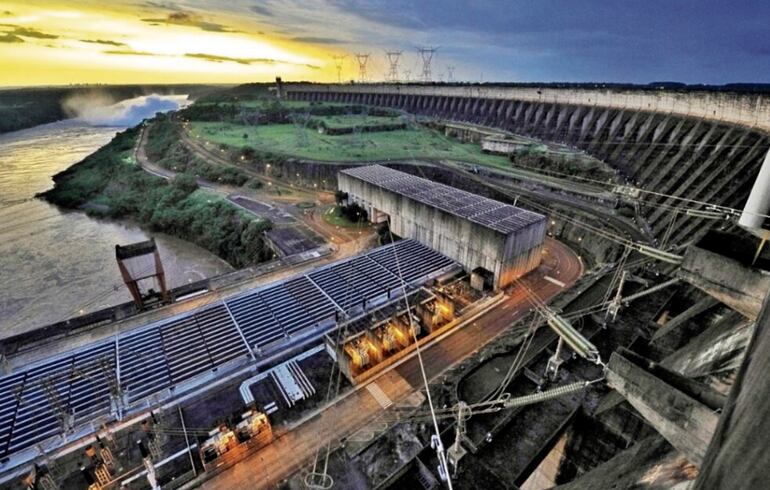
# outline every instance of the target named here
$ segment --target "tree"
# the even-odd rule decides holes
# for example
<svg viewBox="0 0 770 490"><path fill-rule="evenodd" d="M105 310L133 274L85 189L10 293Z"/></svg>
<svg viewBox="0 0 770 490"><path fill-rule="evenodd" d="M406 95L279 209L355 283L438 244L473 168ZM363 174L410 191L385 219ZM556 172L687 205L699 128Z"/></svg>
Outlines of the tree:
<svg viewBox="0 0 770 490"><path fill-rule="evenodd" d="M190 194L198 189L198 185L197 180L195 176L187 173L178 173L171 181L171 185L176 189L182 191L186 195Z"/></svg>
<svg viewBox="0 0 770 490"><path fill-rule="evenodd" d="M364 222L368 220L368 214L366 210L362 207L356 203L352 203L352 204L345 206L340 207L340 211L343 216L350 221L355 223Z"/></svg>
<svg viewBox="0 0 770 490"><path fill-rule="evenodd" d="M335 201L337 205L342 205L342 204L348 197L348 193L345 192L341 190L336 190L334 196L335 194Z"/></svg>

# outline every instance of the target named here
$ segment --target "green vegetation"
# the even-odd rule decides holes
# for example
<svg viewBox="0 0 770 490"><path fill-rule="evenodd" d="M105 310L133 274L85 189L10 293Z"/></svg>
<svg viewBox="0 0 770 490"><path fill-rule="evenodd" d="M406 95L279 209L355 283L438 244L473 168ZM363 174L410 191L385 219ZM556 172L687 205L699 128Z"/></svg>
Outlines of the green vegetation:
<svg viewBox="0 0 770 490"><path fill-rule="evenodd" d="M381 117L390 119L400 116L398 112L391 109L378 107L373 108L357 104L328 104L313 102L289 101L281 101L266 98L253 100L240 100L234 98L230 100L204 101L198 102L178 112L182 120L217 122L223 122L246 125L292 123L296 115L307 114L314 117L310 127L316 127L321 123L321 118L335 116L349 117L359 115L359 119L363 119L365 114L373 118ZM350 123L346 121L343 126L361 124L358 122Z"/></svg>
<svg viewBox="0 0 770 490"><path fill-rule="evenodd" d="M181 127L165 115L158 115L148 130L148 139L146 147L147 156L156 163L171 171L189 173L211 182L235 186L247 186L252 189L257 189L261 187L262 183L243 170L235 166L213 164L194 154L181 142Z"/></svg>
<svg viewBox="0 0 770 490"><path fill-rule="evenodd" d="M342 115L336 115L332 116L318 116L313 118L326 127L331 128L339 128L361 126L386 124L390 124L399 122L397 118L393 116L382 116L356 115L352 116Z"/></svg>
<svg viewBox="0 0 770 490"><path fill-rule="evenodd" d="M615 174L609 166L591 156L575 151L557 151L548 149L545 145L534 145L515 151L510 158L514 166L532 170L538 172L551 172L559 176L567 175L588 178L594 180L611 180L615 178Z"/></svg>
<svg viewBox="0 0 770 490"><path fill-rule="evenodd" d="M445 136L443 123L428 122L424 125L409 123L398 112L391 109L350 104L297 101L280 101L262 96L247 100L232 98L228 101L197 103L181 112L188 121L187 129L193 137L213 143L229 155L233 163L246 162L279 163L283 159L294 157L327 162L344 162L406 160L441 160L495 168L526 178L558 181L568 176L576 176L599 180L613 180L614 172L607 165L585 154L566 147L542 144L530 139L510 136L511 140L527 145L509 156L485 153L477 143L465 143L455 138ZM294 124L299 114L307 114L298 118L304 123Z"/></svg>
<svg viewBox="0 0 770 490"><path fill-rule="evenodd" d="M137 127L119 134L107 145L77 164L54 177L55 187L39 196L53 203L69 208L87 209L90 214L102 217L132 219L154 231L164 232L192 242L220 256L235 267L242 267L269 259L272 253L263 238L263 231L271 227L268 221L257 219L215 194L199 189L194 175L182 173L170 182L145 172L133 162L130 156L138 135Z"/></svg>
<svg viewBox="0 0 770 490"><path fill-rule="evenodd" d="M338 205L331 208L323 214L323 217L326 222L333 225L343 227L359 227L368 220L368 214L365 209L355 203L345 206Z"/></svg>
<svg viewBox="0 0 770 490"><path fill-rule="evenodd" d="M406 159L435 159L458 160L508 169L511 163L503 156L484 154L478 145L464 143L448 138L437 132L422 128L333 136L319 133L309 129L305 130L307 145L298 136L298 130L293 124L275 124L252 126L229 123L192 121L189 125L189 131L194 137L237 148L249 147L260 152L266 152L315 160L344 162L367 160Z"/></svg>

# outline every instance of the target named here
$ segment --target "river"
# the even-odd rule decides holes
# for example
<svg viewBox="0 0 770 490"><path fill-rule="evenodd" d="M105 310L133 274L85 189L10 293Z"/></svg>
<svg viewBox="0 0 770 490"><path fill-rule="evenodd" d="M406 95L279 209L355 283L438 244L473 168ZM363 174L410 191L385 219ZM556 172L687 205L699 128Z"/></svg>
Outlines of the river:
<svg viewBox="0 0 770 490"><path fill-rule="evenodd" d="M90 218L82 212L62 210L33 196L52 187L52 176L79 161L105 144L122 128L93 126L77 120L69 120L0 135L0 338L130 300L128 292L122 281L115 259L115 245L145 240L151 235L134 225ZM231 271L231 266L213 254L190 243L162 234L153 234L158 246L170 287Z"/></svg>

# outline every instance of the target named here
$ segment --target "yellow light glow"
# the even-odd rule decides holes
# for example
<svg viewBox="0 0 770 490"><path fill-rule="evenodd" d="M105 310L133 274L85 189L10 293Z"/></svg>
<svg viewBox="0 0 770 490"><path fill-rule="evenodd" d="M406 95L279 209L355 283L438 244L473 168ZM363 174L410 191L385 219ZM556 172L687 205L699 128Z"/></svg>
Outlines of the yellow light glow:
<svg viewBox="0 0 770 490"><path fill-rule="evenodd" d="M11 0L3 2L0 16L0 85L10 86L97 83L240 83L272 80L278 75L286 80L299 79L315 81L335 81L337 74L331 56L345 53L325 47L291 41L287 35L274 32L246 16L226 15L215 12L191 13L191 22L166 21L169 11L140 6L137 2L108 2L84 1L75 6L58 1L24 2Z"/></svg>

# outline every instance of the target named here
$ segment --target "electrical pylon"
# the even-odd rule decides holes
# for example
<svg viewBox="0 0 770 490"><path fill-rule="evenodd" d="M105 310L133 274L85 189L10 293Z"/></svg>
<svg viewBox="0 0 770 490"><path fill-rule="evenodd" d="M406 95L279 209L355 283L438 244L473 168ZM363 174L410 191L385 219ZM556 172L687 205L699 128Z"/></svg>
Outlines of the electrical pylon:
<svg viewBox="0 0 770 490"><path fill-rule="evenodd" d="M366 66L368 62L370 54L366 53L356 53L355 55L358 63L359 71L359 82L366 82L367 76Z"/></svg>
<svg viewBox="0 0 770 490"><path fill-rule="evenodd" d="M428 82L432 81L431 63L434 56L438 48L436 47L424 47L418 49L422 60L422 82Z"/></svg>
<svg viewBox="0 0 770 490"><path fill-rule="evenodd" d="M387 81L394 82L394 83L398 81L398 65L401 54L402 56L402 51L388 51L386 53L389 63L389 70L387 78Z"/></svg>

